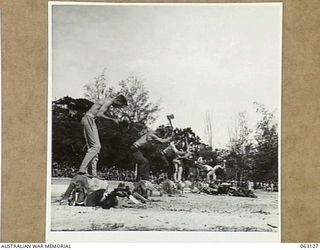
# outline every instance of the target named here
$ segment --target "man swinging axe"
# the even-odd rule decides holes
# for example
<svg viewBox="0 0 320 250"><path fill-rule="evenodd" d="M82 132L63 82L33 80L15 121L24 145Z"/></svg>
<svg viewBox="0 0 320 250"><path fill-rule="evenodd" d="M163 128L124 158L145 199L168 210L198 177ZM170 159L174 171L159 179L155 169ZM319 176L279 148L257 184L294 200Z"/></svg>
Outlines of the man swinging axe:
<svg viewBox="0 0 320 250"><path fill-rule="evenodd" d="M118 124L119 120L110 117L105 115L105 112L108 111L111 106L118 107L127 106L127 99L122 95L120 95L115 98L106 98L96 101L83 117L81 123L83 126L84 135L86 142L87 148L87 152L84 158L78 171L78 174L83 174L87 175L89 170L91 170L91 174L93 177L97 177L97 167L98 157L100 150L101 146L99 138L98 130L95 121L96 117L101 117L105 119L112 120Z"/></svg>
<svg viewBox="0 0 320 250"><path fill-rule="evenodd" d="M166 143L170 142L172 138L172 135L166 138L160 138L155 131L154 131L147 128L140 132L141 136L138 140L134 142L130 149L133 157L135 161L138 165L137 177L137 181L144 180L149 180L150 172L150 165L149 161L143 154L141 150L143 148L149 143L155 142Z"/></svg>

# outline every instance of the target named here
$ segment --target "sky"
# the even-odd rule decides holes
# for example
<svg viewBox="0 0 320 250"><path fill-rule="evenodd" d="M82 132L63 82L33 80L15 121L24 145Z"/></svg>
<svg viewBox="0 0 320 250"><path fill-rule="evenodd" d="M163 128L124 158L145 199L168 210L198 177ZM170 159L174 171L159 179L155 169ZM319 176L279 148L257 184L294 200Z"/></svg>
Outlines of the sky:
<svg viewBox="0 0 320 250"><path fill-rule="evenodd" d="M204 130L204 119L206 111L212 114L214 138L213 145L218 148L225 146L229 139L229 130L234 129L234 122L238 113L243 111L247 113L249 126L253 127L259 118L252 102L262 102L268 109L280 112L282 8L280 4L223 4L189 5L103 5L96 6L80 5L54 5L52 11L52 99L68 96L75 98L84 98L84 85L100 75L105 67L107 78L111 86L116 86L118 82L133 74L142 77L153 101L161 100L161 110L158 118L152 128L168 123L165 115L174 114L173 125L180 128L190 127L206 142Z"/></svg>

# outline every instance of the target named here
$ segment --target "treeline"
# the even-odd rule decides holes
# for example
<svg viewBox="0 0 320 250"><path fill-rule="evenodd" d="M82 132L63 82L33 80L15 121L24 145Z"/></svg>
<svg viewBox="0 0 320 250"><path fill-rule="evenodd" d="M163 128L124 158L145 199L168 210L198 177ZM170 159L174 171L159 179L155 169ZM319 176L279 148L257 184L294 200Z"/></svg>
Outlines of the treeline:
<svg viewBox="0 0 320 250"><path fill-rule="evenodd" d="M272 181L276 182L278 179L278 125L274 112L267 110L265 106L259 103L253 103L256 108L256 113L261 117L253 129L248 128L248 121L245 112L239 112L236 126L232 132L231 130L230 140L227 146L228 164L237 177L238 178L247 178L256 181Z"/></svg>
<svg viewBox="0 0 320 250"><path fill-rule="evenodd" d="M52 102L52 160L56 163L63 163L77 169L86 153L85 142L80 121L83 115L91 106L95 100L104 97L113 97L120 93L125 95L128 99L129 106L120 110L110 110L108 116L119 117L125 116L130 118L129 130L106 120L96 119L102 147L99 158L100 169L109 168L113 166L122 169L134 169L134 163L129 149L133 142L138 139L140 132L154 122L160 109L160 101L154 103L150 101L149 94L141 79L135 76L130 76L126 79L119 82L118 89L107 87L108 83L104 71L100 76L95 78L92 82L85 85L86 99L74 99L70 97L65 97ZM194 157L185 163L190 172L194 171L192 163L198 157L202 156L211 166L220 163L222 159L227 159L227 178L234 179L250 179L254 181L277 181L278 177L278 126L275 112L268 111L263 104L253 103L260 118L254 128L248 128L248 120L245 112L239 112L234 129L229 129L229 142L224 149L214 149L201 141L200 137L195 134L191 128L182 128L174 130L175 139L185 142L193 152ZM145 155L149 158L154 173L161 170L160 152L166 145L156 144L150 144L145 150ZM168 135L172 129L164 125L157 128L164 136Z"/></svg>

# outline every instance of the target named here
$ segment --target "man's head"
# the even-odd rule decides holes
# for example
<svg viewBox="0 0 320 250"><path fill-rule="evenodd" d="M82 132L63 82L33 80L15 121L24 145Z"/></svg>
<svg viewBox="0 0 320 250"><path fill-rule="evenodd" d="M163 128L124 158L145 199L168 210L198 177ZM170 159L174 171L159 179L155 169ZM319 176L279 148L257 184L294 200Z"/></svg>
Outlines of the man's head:
<svg viewBox="0 0 320 250"><path fill-rule="evenodd" d="M157 128L155 132L155 134L159 137L165 137L165 134L166 132L164 128Z"/></svg>
<svg viewBox="0 0 320 250"><path fill-rule="evenodd" d="M128 105L127 100L123 95L118 95L113 101L113 103L112 103L114 107L128 106L126 105Z"/></svg>
<svg viewBox="0 0 320 250"><path fill-rule="evenodd" d="M183 150L183 142L180 140L179 140L175 142L175 145L178 150Z"/></svg>
<svg viewBox="0 0 320 250"><path fill-rule="evenodd" d="M226 160L223 160L221 166L220 164L221 169L226 170Z"/></svg>

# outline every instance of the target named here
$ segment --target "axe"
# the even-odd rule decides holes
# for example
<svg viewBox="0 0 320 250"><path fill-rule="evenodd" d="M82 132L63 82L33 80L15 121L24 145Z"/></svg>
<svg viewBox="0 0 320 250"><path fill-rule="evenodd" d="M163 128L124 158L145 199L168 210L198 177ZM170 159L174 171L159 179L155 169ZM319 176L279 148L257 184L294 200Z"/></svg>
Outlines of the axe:
<svg viewBox="0 0 320 250"><path fill-rule="evenodd" d="M167 115L167 118L170 124L171 129L173 130L172 120L171 122L171 120L175 118L173 114L169 114L171 115Z"/></svg>

